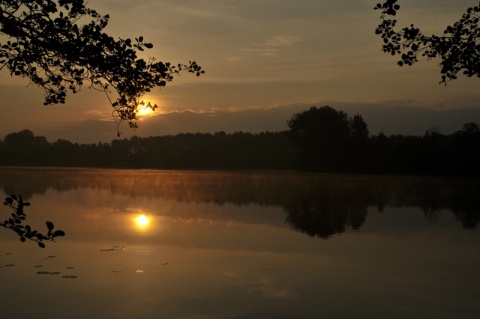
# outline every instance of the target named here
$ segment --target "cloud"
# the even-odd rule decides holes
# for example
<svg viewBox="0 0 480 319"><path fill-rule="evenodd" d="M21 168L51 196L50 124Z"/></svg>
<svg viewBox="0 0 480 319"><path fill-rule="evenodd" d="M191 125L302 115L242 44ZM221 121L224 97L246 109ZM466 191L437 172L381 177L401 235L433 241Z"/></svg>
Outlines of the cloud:
<svg viewBox="0 0 480 319"><path fill-rule="evenodd" d="M440 133L449 134L461 129L464 123L472 121L480 122L480 108L430 108L412 100L378 101L367 103L353 103L329 101L309 101L259 108L221 110L217 109L187 110L172 111L153 117L146 118L139 122L139 128L135 130L131 129L124 123L120 126L121 138L129 138L135 135L145 137L150 136L173 135L181 133L213 133L223 131L227 133L242 132L258 133L266 131L275 132L288 130L287 121L296 113L301 112L313 106L320 107L326 105L345 112L350 116L360 114L368 125L371 134L377 134L381 132L387 135L396 134L422 136L428 128L436 127ZM117 127L115 122L89 119L73 124L51 127L29 128L37 135L42 135L52 142L60 138L69 140L73 142L85 143L110 142L117 137ZM8 130L5 134L13 132Z"/></svg>
<svg viewBox="0 0 480 319"><path fill-rule="evenodd" d="M85 120L89 119L94 120L108 121L112 121L112 113L103 112L98 110L87 110L83 112L83 115Z"/></svg>
<svg viewBox="0 0 480 319"><path fill-rule="evenodd" d="M276 35L278 36L274 36L267 39L266 40L264 45L267 47L275 47L273 48L285 46L290 46L297 42L298 42L302 41L300 37L292 36L284 36Z"/></svg>
<svg viewBox="0 0 480 319"><path fill-rule="evenodd" d="M230 56L226 58L227 61L232 62L236 62L241 61L241 57L236 55L237 56Z"/></svg>
<svg viewBox="0 0 480 319"><path fill-rule="evenodd" d="M277 35L266 38L263 43L254 44L250 47L244 49L244 51L255 52L259 52L266 56L275 56L278 51L284 47L288 47L294 45L294 44L302 41L302 38L297 36L287 35Z"/></svg>

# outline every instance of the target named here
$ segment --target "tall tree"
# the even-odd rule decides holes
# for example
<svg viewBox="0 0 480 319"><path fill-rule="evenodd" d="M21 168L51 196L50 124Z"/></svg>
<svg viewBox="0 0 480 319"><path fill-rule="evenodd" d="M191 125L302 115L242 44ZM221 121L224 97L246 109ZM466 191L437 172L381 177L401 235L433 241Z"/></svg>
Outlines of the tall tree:
<svg viewBox="0 0 480 319"><path fill-rule="evenodd" d="M19 132L9 134L4 137L4 149L7 154L5 157L8 165L32 165L40 163L44 163L45 153L49 144L47 140L44 136L36 136L29 130L26 129Z"/></svg>
<svg viewBox="0 0 480 319"><path fill-rule="evenodd" d="M287 123L290 129L290 135L294 144L297 145L300 168L304 170L323 171L347 171L353 169L356 165L358 159L354 157L361 153L357 148L354 152L353 145L357 146L360 144L354 142L367 140L368 136L368 127L359 114L352 119L348 118L346 113L342 111L338 111L328 106L324 106L319 108L313 107L307 110L293 115L291 119ZM355 165L351 163L355 160Z"/></svg>
<svg viewBox="0 0 480 319"><path fill-rule="evenodd" d="M45 97L45 104L65 103L67 92L77 93L85 82L92 88L103 91L109 96L112 91L116 92L116 97L110 100L115 114L122 120L127 121L131 127L136 127L136 112L142 96L153 88L165 86L175 75L184 70L198 75L205 73L196 62L174 65L153 59L145 60L137 56L138 52L154 47L151 43L145 42L142 36L134 39L116 39L103 31L109 22L109 15L102 15L87 6L85 0L0 0L0 35L7 37L8 41L0 45L0 69L8 69L12 75L28 78L32 83L43 89Z"/></svg>
<svg viewBox="0 0 480 319"><path fill-rule="evenodd" d="M462 73L468 77L480 77L480 31L479 27L480 17L480 2L478 6L469 7L459 20L451 26L447 26L442 35L426 35L418 28L412 24L401 29L396 29L397 21L392 17L396 16L400 6L396 0L387 0L382 3L378 3L374 9L380 11L381 22L376 29L376 34L380 35L383 40L382 51L394 55L401 55L397 65L412 65L418 62L418 56L423 56L429 59L440 58L441 76L441 83L445 84L449 81L456 79L458 74Z"/></svg>

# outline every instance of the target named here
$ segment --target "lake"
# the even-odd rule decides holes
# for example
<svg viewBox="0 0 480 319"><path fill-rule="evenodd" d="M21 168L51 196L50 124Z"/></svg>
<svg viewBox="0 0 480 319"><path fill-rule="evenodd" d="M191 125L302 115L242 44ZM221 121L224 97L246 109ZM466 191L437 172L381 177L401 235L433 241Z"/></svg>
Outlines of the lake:
<svg viewBox="0 0 480 319"><path fill-rule="evenodd" d="M0 168L0 187L4 195L21 194L32 205L26 208L27 223L40 231L46 231L45 221L50 220L67 234L54 242L47 242L44 250L31 241L22 243L14 232L0 228L0 298L2 302L1 318L136 318L227 318L232 319L293 318L477 318L480 314L480 181L470 179L433 177L312 174L292 172L217 172L135 170ZM11 211L2 205L0 219L9 218Z"/></svg>

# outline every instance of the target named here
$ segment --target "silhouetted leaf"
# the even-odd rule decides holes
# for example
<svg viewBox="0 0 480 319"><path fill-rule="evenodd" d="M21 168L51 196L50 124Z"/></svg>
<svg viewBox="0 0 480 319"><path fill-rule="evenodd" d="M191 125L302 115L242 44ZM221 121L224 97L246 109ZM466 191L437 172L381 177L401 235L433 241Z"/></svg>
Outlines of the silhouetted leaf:
<svg viewBox="0 0 480 319"><path fill-rule="evenodd" d="M54 224L52 222L48 221L47 220L46 225L48 230L50 231L54 229Z"/></svg>
<svg viewBox="0 0 480 319"><path fill-rule="evenodd" d="M395 30L397 21L393 20L391 16L395 16L401 5L396 4L397 0L385 0L383 4L377 4L376 9L381 9L381 22L375 30L376 34L380 35L384 42L382 46L382 51L392 55L401 54L401 60L397 62L400 66L405 65L410 66L417 62L417 55L423 55L429 59L437 57L441 58L440 66L441 78L441 83L445 84L449 81L457 79L459 72L469 77L480 76L480 68L478 68L478 64L472 61L477 61L480 54L480 47L477 42L480 37L480 33L478 28L480 20L475 12L480 11L480 7L468 8L461 18L451 26L447 26L441 36L434 35L428 36L422 34L421 30L414 27L412 23L409 27Z"/></svg>
<svg viewBox="0 0 480 319"><path fill-rule="evenodd" d="M53 237L64 236L65 236L65 232L61 230L57 230L53 233Z"/></svg>

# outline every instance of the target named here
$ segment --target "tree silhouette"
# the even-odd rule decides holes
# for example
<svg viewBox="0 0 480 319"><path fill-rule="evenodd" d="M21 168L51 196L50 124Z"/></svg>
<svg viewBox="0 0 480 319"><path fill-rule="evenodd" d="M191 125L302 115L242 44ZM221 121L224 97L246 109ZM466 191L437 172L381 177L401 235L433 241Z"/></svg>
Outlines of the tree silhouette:
<svg viewBox="0 0 480 319"><path fill-rule="evenodd" d="M480 169L478 165L480 158L480 126L475 122L468 122L464 124L462 129L453 134L453 149L455 156L452 160L452 164L456 165L464 174L470 174L478 176L480 173Z"/></svg>
<svg viewBox="0 0 480 319"><path fill-rule="evenodd" d="M38 246L45 249L45 245L43 241L49 240L54 241L55 237L65 236L65 232L61 230L54 230L54 224L48 220L46 224L48 231L46 235L34 230L28 225L22 225L22 222L26 219L26 215L24 211L24 207L30 206L30 203L24 202L21 196L11 195L5 198L4 205L7 206L13 210L11 217L0 223L0 225L15 232L20 236L20 240L24 242L28 239L37 242Z"/></svg>
<svg viewBox="0 0 480 319"><path fill-rule="evenodd" d="M363 196L357 197L355 191L349 190L341 190L337 189L333 187L318 190L317 193L307 194L302 197L294 199L283 208L287 214L286 221L292 228L309 236L327 239L333 235L345 232L348 226L358 232L366 219L368 213L367 204ZM348 202L344 198L349 198Z"/></svg>
<svg viewBox="0 0 480 319"><path fill-rule="evenodd" d="M348 171L357 168L355 167L359 162L359 156L363 153L364 143L368 142L368 129L366 124L361 116L357 115L353 118L348 118L346 113L342 111L338 111L328 106L324 106L319 108L313 107L307 110L293 115L287 123L290 129L290 135L295 146L297 145L300 169L311 171Z"/></svg>
<svg viewBox="0 0 480 319"><path fill-rule="evenodd" d="M175 65L157 61L152 58L147 60L137 57L137 52L154 47L151 43L145 42L142 36L134 39L115 39L103 31L109 22L109 15L102 15L87 6L85 0L20 0L14 1L0 0L0 34L7 37L8 41L0 46L0 70L6 68L13 75L28 78L32 83L43 89L45 97L45 104L65 103L67 92L77 93L85 82L91 87L106 93L114 109L113 114L118 116L119 120L127 121L131 127L136 127L136 110L142 96L153 88L165 86L175 75L184 70L198 75L205 73L196 62ZM117 96L113 100L109 98L112 88ZM157 105L151 105L152 110Z"/></svg>
<svg viewBox="0 0 480 319"><path fill-rule="evenodd" d="M447 26L443 34L427 36L418 28L412 24L399 30L395 29L397 21L391 17L395 17L400 7L395 0L387 0L382 3L378 3L374 9L381 12L380 17L382 21L377 27L375 32L383 38L382 51L394 55L401 55L397 65L412 65L418 62L418 55L426 57L428 59L441 58L441 83L446 83L457 78L457 74L460 72L469 77L475 76L480 77L480 49L479 42L480 32L479 28L480 14L480 6L469 7L466 12L460 19L451 26Z"/></svg>
<svg viewBox="0 0 480 319"><path fill-rule="evenodd" d="M38 163L48 164L45 157L45 153L49 145L49 144L46 138L42 136L35 136L31 130L22 130L22 131L5 135L4 141L8 154L6 154L7 164L14 165L32 165Z"/></svg>

